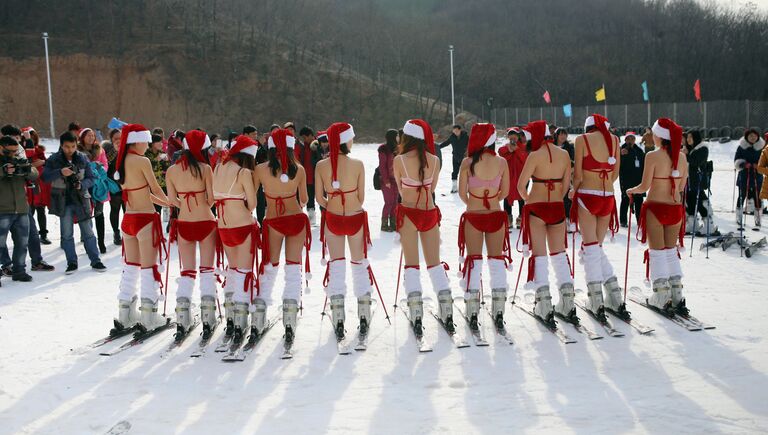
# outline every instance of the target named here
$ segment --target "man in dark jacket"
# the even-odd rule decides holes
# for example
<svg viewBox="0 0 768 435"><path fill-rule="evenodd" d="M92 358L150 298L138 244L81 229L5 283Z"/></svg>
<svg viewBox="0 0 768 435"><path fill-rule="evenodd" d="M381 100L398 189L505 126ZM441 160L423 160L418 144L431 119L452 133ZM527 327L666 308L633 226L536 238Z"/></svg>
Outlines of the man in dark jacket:
<svg viewBox="0 0 768 435"><path fill-rule="evenodd" d="M627 214L630 203L626 190L640 184L642 180L642 176L644 168L644 163L645 153L640 147L636 145L636 137L632 134L628 134L625 138L625 143L621 146L620 155L621 153L620 172L619 177L621 193L620 212L620 225L627 228ZM637 222L639 221L640 213L643 202L644 194L633 195L632 205Z"/></svg>
<svg viewBox="0 0 768 435"><path fill-rule="evenodd" d="M452 127L452 133L447 140L441 143L438 148L441 149L450 145L452 146L452 176L451 174L452 184L451 193L455 193L458 192L458 186L457 181L460 167L462 161L465 156L469 140L469 136L467 132L463 131L461 125L457 124Z"/></svg>
<svg viewBox="0 0 768 435"><path fill-rule="evenodd" d="M60 218L60 229L62 245L67 261L66 275L74 273L78 269L77 256L75 249L73 226L76 218L92 269L102 273L107 270L100 260L96 238L93 233L92 220L91 198L88 190L93 186L95 179L87 157L77 150L76 138L69 132L65 132L60 137L60 149L45 162L44 180L51 183L51 199L49 209L50 213Z"/></svg>
<svg viewBox="0 0 768 435"><path fill-rule="evenodd" d="M750 129L745 132L744 136L740 141L734 157L734 162L736 170L738 170L737 183L739 194L736 206L736 217L737 223L741 228L744 224L743 219L743 213L749 213L750 209L754 210L755 228L760 228L761 224L760 219L758 194L762 181L762 175L755 171L765 142L755 129Z"/></svg>
<svg viewBox="0 0 768 435"><path fill-rule="evenodd" d="M315 135L313 130L309 126L304 126L300 131L295 145L294 152L297 161L304 167L306 175L306 180L308 196L308 201L306 206L310 221L314 226L315 220L315 197L314 180L315 176L314 172L316 163L313 158L313 153L311 149L311 145L315 140Z"/></svg>
<svg viewBox="0 0 768 435"><path fill-rule="evenodd" d="M686 213L687 217L686 228L686 233L707 231L708 228L711 234L718 230L711 219L709 203L707 193L711 175L711 167L708 163L708 146L703 142L699 130L692 130L686 134L686 143L685 150L689 167L688 184L686 195ZM696 219L697 210L702 218L702 225L698 227Z"/></svg>
<svg viewBox="0 0 768 435"><path fill-rule="evenodd" d="M7 237L10 232L13 241L12 266L11 274L13 280L27 282L32 280L31 276L26 273L26 260L30 227L29 220L29 206L27 201L26 188L27 181L38 179L38 171L24 160L17 158L21 149L18 139L14 136L1 136L0 143L0 251L7 252ZM18 137L20 140L20 129ZM8 268L4 267L5 272Z"/></svg>

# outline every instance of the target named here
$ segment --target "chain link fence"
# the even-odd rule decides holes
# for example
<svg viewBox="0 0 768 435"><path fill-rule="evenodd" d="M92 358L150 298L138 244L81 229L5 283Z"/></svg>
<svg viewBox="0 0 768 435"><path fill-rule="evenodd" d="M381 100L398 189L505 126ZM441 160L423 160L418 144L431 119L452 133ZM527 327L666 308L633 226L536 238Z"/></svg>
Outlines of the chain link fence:
<svg viewBox="0 0 768 435"><path fill-rule="evenodd" d="M566 126L570 133L577 134L583 132L583 121L589 114L598 113L608 117L612 125L623 134L629 131L642 132L645 127L650 125L657 119L663 117L671 118L687 129L699 129L706 139L724 138L739 139L747 128L753 128L762 133L768 132L768 101L734 100L713 101L680 103L664 103L609 105L599 104L587 106L572 106L570 118L565 115L563 106L500 108L485 107L483 120L505 126L522 125L535 120L544 119L559 126Z"/></svg>

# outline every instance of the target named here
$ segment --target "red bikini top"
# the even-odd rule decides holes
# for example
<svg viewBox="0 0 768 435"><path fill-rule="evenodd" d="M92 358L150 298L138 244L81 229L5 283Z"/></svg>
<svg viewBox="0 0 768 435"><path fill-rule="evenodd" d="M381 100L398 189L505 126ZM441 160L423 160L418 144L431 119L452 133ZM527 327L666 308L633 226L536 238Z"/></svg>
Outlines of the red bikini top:
<svg viewBox="0 0 768 435"><path fill-rule="evenodd" d="M295 198L295 195L283 196L272 196L264 191L266 198L274 200L276 204L277 212L278 216L284 215L286 210L285 200L288 199Z"/></svg>
<svg viewBox="0 0 768 435"><path fill-rule="evenodd" d="M176 193L181 197L183 196L186 201L188 209L191 211L190 198L194 198L196 206L200 205L199 204L197 198L197 194L201 194L206 193L206 189L201 191L192 191L182 192L180 191Z"/></svg>
<svg viewBox="0 0 768 435"><path fill-rule="evenodd" d="M346 211L345 206L345 198L346 194L354 193L358 190L356 187L355 189L347 191L337 190L331 192L327 192L328 199L330 200L338 196L342 197L341 198L342 206L344 212Z"/></svg>
<svg viewBox="0 0 768 435"><path fill-rule="evenodd" d="M609 149L609 162L612 157L614 159L614 163L604 162L600 162L595 159L592 154L591 149L588 138L585 134L583 137L585 141L587 153L584 157L582 161L582 169L593 172L603 172L612 171L615 166L615 158L612 154L612 150L613 144L610 145L611 149Z"/></svg>

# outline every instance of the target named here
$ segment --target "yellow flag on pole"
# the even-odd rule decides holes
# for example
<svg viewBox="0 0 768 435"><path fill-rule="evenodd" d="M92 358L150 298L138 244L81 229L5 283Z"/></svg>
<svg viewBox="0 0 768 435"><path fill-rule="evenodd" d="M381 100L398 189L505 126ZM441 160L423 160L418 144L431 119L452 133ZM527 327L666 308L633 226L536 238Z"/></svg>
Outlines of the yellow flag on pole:
<svg viewBox="0 0 768 435"><path fill-rule="evenodd" d="M595 92L595 97L597 102L605 101L606 97L604 84L602 87Z"/></svg>

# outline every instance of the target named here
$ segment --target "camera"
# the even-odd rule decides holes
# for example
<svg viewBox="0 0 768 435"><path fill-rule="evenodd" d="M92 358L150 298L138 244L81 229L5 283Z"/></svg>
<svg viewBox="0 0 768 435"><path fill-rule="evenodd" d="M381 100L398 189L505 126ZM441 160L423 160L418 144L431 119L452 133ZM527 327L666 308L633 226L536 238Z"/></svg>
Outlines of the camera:
<svg viewBox="0 0 768 435"><path fill-rule="evenodd" d="M32 165L27 159L22 158L2 156L0 159L0 165L2 168L2 174L4 178L19 177L26 177L31 173ZM8 167L13 166L15 170L11 173L8 172Z"/></svg>

